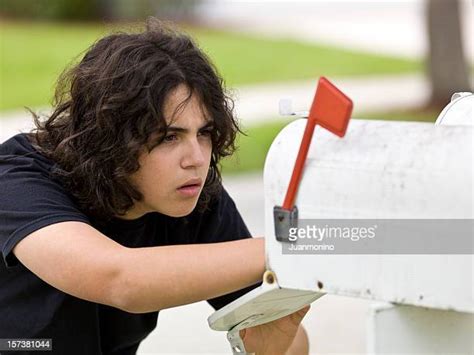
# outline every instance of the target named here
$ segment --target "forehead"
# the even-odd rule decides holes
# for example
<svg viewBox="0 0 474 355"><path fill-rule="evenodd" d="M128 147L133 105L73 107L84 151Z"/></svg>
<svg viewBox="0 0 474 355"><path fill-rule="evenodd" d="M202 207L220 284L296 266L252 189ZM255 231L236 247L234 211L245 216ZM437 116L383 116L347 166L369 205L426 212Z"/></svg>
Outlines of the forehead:
<svg viewBox="0 0 474 355"><path fill-rule="evenodd" d="M186 85L182 84L168 94L167 98L165 100L163 108L163 114L166 121L167 125L176 124L199 124L211 120L207 110L200 97L196 92L192 92Z"/></svg>

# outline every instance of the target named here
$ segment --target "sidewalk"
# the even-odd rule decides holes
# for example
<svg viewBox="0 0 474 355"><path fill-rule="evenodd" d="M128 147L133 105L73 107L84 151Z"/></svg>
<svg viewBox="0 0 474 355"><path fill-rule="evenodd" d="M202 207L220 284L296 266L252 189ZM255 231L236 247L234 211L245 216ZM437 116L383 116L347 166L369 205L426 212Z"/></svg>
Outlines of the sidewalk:
<svg viewBox="0 0 474 355"><path fill-rule="evenodd" d="M354 118L363 118L361 114L368 112L413 108L423 104L428 99L429 87L427 80L422 75L404 75L400 76L385 76L354 78L329 78L354 101ZM237 87L230 92L235 99L235 105L236 115L240 120L243 126L249 126L254 124L273 120L279 117L279 100L283 98L292 98L294 110L308 110L311 104L317 84L317 79L306 81L271 83ZM25 110L17 110L13 111L0 112L0 143L20 131L29 130L32 126L31 115ZM44 108L40 111L47 112L48 110Z"/></svg>
<svg viewBox="0 0 474 355"><path fill-rule="evenodd" d="M205 0L201 7L201 13L207 24L215 27L271 37L291 38L305 42L331 45L356 50L360 50L380 55L386 55L417 59L424 58L428 49L428 41L426 29L425 0L398 0L394 1L360 0L318 0L306 1L272 0L245 1L239 0ZM474 61L473 38L474 29L473 12L472 0L462 0L460 10L464 47L467 58Z"/></svg>
<svg viewBox="0 0 474 355"><path fill-rule="evenodd" d="M414 108L422 105L429 99L429 82L423 75L412 74L408 75L343 78L328 78L354 101L353 118L363 118L363 114L369 112L379 112ZM278 118L279 101L283 98L291 98L294 111L309 110L313 99L318 79L314 80L256 85L239 87L234 90L236 113L242 123L245 126Z"/></svg>

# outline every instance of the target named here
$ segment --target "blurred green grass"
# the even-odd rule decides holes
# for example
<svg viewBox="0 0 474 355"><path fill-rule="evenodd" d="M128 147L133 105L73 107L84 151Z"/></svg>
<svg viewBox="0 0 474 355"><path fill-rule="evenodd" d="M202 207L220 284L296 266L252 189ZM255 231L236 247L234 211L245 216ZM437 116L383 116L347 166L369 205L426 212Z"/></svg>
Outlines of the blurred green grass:
<svg viewBox="0 0 474 355"><path fill-rule="evenodd" d="M274 121L250 126L244 130L246 136L239 134L237 140L238 151L233 155L222 160L222 173L228 175L232 175L251 172L263 171L264 164L266 155L274 139L278 134L291 121L277 118ZM357 116L358 118L369 119L399 121L409 121L430 122L434 123L437 117L440 112L429 110L407 110L405 111L398 111L361 114Z"/></svg>
<svg viewBox="0 0 474 355"><path fill-rule="evenodd" d="M266 155L276 135L291 121L287 120L283 120L279 118L274 121L267 123L253 125L243 130L246 135L238 134L236 141L237 150L233 155L222 160L222 174L232 174L245 173L255 171L262 171Z"/></svg>
<svg viewBox="0 0 474 355"><path fill-rule="evenodd" d="M358 115L357 118L366 119L382 120L397 121L412 121L434 123L436 119L441 112L433 109L427 109L419 108L421 109L401 110L397 111L381 112L377 112L363 113Z"/></svg>
<svg viewBox="0 0 474 355"><path fill-rule="evenodd" d="M230 85L290 80L311 79L324 75L333 77L338 76L367 76L385 74L396 74L421 71L422 66L421 62L385 56L380 56L328 46L309 44L287 39L264 39L242 34L220 32L205 30L190 32L195 35L202 47L211 57Z"/></svg>
<svg viewBox="0 0 474 355"><path fill-rule="evenodd" d="M326 46L311 45L283 39L278 40L259 38L248 35L198 28L185 28L186 32L192 35L211 58L224 78L228 87L245 84L314 78L324 74L328 76L356 76L386 74L395 74L420 71L422 67L422 62L373 55ZM117 25L20 22L4 22L0 23L0 76L1 80L0 95L0 110L19 108L25 106L36 107L50 104L56 79L68 63L79 60L89 46L96 40L113 30L137 29L136 25Z"/></svg>
<svg viewBox="0 0 474 355"><path fill-rule="evenodd" d="M1 23L0 28L1 32L0 73L1 80L0 101L0 110L9 109L26 106L41 106L49 104L53 95L56 79L65 67L69 63L82 52L101 35L107 33L105 27L86 25L78 25L35 23Z"/></svg>

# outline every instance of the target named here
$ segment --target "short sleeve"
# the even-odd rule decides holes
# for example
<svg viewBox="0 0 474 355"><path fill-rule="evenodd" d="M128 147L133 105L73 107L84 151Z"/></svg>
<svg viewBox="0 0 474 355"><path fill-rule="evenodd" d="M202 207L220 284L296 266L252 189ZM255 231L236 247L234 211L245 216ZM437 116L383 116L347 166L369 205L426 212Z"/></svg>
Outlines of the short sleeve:
<svg viewBox="0 0 474 355"><path fill-rule="evenodd" d="M35 159L34 155L26 156L7 155L0 153L0 248L6 267L13 267L19 263L12 251L15 245L24 238L33 232L45 226L64 221L79 221L90 223L88 218L77 208L72 199L60 184L49 177L49 171L42 162Z"/></svg>
<svg viewBox="0 0 474 355"><path fill-rule="evenodd" d="M201 243L223 242L243 239L252 237L244 221L233 200L225 189L222 187L220 195L216 202L211 206L211 210L204 219L199 232L199 238ZM219 309L232 302L261 284L261 282L256 284L229 294L208 300L208 302L215 310Z"/></svg>

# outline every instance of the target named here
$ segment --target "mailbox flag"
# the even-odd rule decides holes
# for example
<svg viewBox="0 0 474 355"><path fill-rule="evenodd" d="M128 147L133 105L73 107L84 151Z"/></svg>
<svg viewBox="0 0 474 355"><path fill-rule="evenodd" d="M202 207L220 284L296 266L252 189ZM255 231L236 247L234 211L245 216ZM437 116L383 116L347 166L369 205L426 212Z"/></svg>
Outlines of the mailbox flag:
<svg viewBox="0 0 474 355"><path fill-rule="evenodd" d="M349 98L328 80L324 76L319 79L318 85L309 115L308 120L312 121L342 138L345 134L352 111L353 105L352 100Z"/></svg>
<svg viewBox="0 0 474 355"><path fill-rule="evenodd" d="M298 187L315 127L318 124L338 136L343 137L345 134L352 111L353 104L351 99L350 99L325 78L320 77L305 129L287 192L282 206L283 210L290 211L292 210Z"/></svg>

